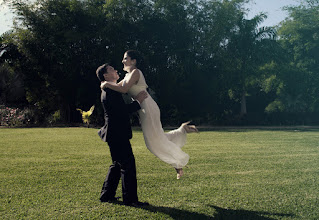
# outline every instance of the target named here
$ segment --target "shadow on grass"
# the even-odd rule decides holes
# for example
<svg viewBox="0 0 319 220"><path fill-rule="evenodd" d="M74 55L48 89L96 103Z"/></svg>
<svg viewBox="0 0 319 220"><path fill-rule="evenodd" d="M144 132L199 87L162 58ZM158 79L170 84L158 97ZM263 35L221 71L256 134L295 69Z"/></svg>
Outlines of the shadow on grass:
<svg viewBox="0 0 319 220"><path fill-rule="evenodd" d="M202 132L209 131L228 132L242 132L261 131L276 131L305 132L318 132L319 130L319 126L272 126L274 127L268 126L240 126L236 127L198 127L199 131Z"/></svg>
<svg viewBox="0 0 319 220"><path fill-rule="evenodd" d="M180 220L192 220L194 219L199 220L203 219L228 220L271 220L275 219L270 217L265 217L265 215L272 216L278 217L276 219L285 217L293 217L294 215L289 214L275 213L255 211L243 210L238 210L226 209L216 206L212 205L208 205L208 207L211 211L212 207L214 210L211 215L203 214L175 208L170 207L156 206L150 204L149 206L136 207L145 210L155 213L162 213L168 215L173 219ZM119 201L115 203L125 205Z"/></svg>
<svg viewBox="0 0 319 220"><path fill-rule="evenodd" d="M213 219L225 219L234 220L232 219L244 220L248 219L255 220L269 220L274 219L276 218L266 217L262 215L275 216L278 217L275 219L286 217L291 217L295 216L291 214L275 213L265 212L259 211L241 210L237 210L227 209L212 205L208 205L211 207L215 209L216 210L216 214L215 214Z"/></svg>

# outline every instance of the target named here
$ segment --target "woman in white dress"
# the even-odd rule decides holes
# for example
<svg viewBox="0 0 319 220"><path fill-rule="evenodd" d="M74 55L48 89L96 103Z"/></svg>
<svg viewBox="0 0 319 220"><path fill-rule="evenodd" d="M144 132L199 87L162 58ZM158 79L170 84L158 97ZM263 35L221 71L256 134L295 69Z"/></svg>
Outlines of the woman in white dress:
<svg viewBox="0 0 319 220"><path fill-rule="evenodd" d="M177 173L177 180L183 175L183 167L189 162L189 155L182 151L181 148L186 144L186 133L194 132L198 132L197 128L193 125L188 125L190 122L183 123L179 128L166 133L164 131L160 119L160 111L157 104L149 94L148 96L141 105L141 110L139 110L139 115L145 143L150 152L152 153L160 159L174 167ZM142 72L138 69L140 58L137 51L130 50L125 53L122 62L124 66L123 70L127 72L124 79L117 84L105 81L101 83L101 88L108 88L123 93L127 93L134 97L141 91L145 91L148 87Z"/></svg>

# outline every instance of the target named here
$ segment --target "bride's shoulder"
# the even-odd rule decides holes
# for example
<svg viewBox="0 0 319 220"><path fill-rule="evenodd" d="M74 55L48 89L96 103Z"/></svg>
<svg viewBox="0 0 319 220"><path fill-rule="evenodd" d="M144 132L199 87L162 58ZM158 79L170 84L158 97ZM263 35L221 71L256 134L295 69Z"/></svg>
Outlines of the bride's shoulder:
<svg viewBox="0 0 319 220"><path fill-rule="evenodd" d="M134 74L139 73L137 74L142 74L142 71L139 69L135 69L130 73Z"/></svg>
<svg viewBox="0 0 319 220"><path fill-rule="evenodd" d="M138 69L135 69L131 72L132 76L139 78L141 76L139 75L143 75L142 71Z"/></svg>
<svg viewBox="0 0 319 220"><path fill-rule="evenodd" d="M139 74L140 75L144 77L143 73L140 69L136 69L136 70Z"/></svg>

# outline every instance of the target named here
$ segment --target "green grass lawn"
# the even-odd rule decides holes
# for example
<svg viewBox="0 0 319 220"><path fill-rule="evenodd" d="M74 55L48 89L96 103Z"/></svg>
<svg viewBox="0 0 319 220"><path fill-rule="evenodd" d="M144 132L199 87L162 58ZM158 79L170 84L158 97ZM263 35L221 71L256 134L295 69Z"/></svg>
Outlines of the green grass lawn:
<svg viewBox="0 0 319 220"><path fill-rule="evenodd" d="M145 146L141 131L134 131L132 143L137 165L138 189L139 199L150 203L150 207L142 208L127 207L121 204L99 203L99 193L111 161L108 146L97 137L97 129L89 128L33 128L7 129L1 128L0 132L1 164L1 202L0 219L7 219L319 219L319 129L284 130L250 129L228 129L208 131L189 135L187 144L184 149L190 156L190 161L181 180L176 180L176 174L173 168L162 162L149 152ZM121 196L121 187L118 187L117 196Z"/></svg>

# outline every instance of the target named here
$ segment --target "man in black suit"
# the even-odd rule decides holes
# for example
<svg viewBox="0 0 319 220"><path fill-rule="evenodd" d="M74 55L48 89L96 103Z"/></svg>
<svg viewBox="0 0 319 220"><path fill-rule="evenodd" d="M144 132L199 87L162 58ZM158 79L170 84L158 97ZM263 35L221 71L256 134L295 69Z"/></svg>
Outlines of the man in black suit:
<svg viewBox="0 0 319 220"><path fill-rule="evenodd" d="M132 138L132 133L129 114L140 109L139 103L142 103L147 96L146 92L142 92L136 96L134 101L130 104L125 104L121 93L120 93L107 88L101 92L101 101L104 109L105 121L105 125L100 129L98 133L102 140L108 143L113 163L109 168L106 178L103 185L100 197L100 202L109 202L118 200L115 197L116 191L120 178L122 179L122 191L123 201L125 205L138 206L148 205L148 203L138 202L137 190L136 169L135 160L129 140ZM96 69L96 74L100 81L105 81L105 80L116 83L119 78L117 71L112 66L105 64Z"/></svg>

